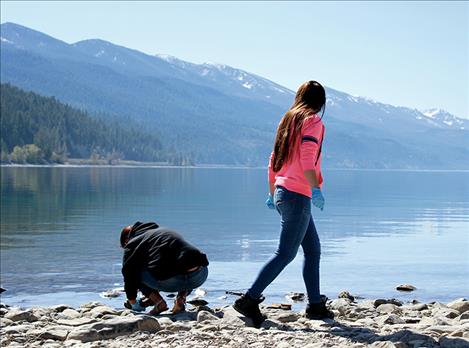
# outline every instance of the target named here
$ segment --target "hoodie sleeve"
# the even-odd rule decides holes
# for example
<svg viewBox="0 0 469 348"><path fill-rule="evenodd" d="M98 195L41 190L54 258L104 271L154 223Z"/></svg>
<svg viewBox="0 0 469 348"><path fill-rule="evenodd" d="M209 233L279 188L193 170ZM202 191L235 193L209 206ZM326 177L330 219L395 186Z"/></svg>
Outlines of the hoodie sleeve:
<svg viewBox="0 0 469 348"><path fill-rule="evenodd" d="M322 121L318 121L316 117L314 117L306 120L301 132L300 159L303 170L311 170L316 169L316 165L320 154L320 149L323 136L323 129L324 127Z"/></svg>
<svg viewBox="0 0 469 348"><path fill-rule="evenodd" d="M142 253L137 246L135 249L125 248L124 252L123 261L122 273L124 278L124 289L126 293L127 299L132 300L136 299L140 283L140 273L142 269L142 264L143 262Z"/></svg>
<svg viewBox="0 0 469 348"><path fill-rule="evenodd" d="M273 170L274 152L272 152L269 159L268 170L268 179L269 183L275 184L275 173Z"/></svg>

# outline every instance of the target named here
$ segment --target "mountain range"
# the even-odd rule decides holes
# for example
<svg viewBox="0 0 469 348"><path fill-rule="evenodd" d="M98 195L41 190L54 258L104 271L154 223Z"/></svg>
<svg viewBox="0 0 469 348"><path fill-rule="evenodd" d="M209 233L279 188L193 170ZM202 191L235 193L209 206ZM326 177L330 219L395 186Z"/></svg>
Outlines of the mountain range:
<svg viewBox="0 0 469 348"><path fill-rule="evenodd" d="M34 30L12 23L3 23L1 27L1 81L46 96L50 96L104 119L135 125L158 135L164 146L190 155L195 163L246 165L265 165L270 152L278 122L293 101L294 92L263 77L225 65L212 63L196 64L165 55L151 55L98 39L86 40L70 44ZM469 138L468 121L438 109L421 111L410 108L391 105L352 95L327 87L327 105L324 120L327 129L324 147L324 163L327 167L350 168L392 168L469 169Z"/></svg>

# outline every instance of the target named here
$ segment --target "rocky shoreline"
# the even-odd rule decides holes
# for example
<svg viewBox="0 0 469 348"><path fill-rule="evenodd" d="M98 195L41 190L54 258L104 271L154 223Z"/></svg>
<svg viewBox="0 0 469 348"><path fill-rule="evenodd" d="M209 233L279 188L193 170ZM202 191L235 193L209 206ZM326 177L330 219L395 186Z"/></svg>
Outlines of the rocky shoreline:
<svg viewBox="0 0 469 348"><path fill-rule="evenodd" d="M289 310L287 306L263 306L262 310L268 317L260 329L252 328L252 323L228 306L213 309L206 305L194 306L182 314L164 314L155 317L122 309L116 309L97 302L86 303L75 309L65 305L22 309L0 304L0 347L7 347L160 347L264 347L279 348L300 347L305 348L338 347L412 348L419 347L439 347L450 348L469 347L469 300L459 299L446 304L437 302L427 303L412 302L404 304L394 299L385 299L354 301L353 297L344 296L328 302L335 315L334 320L316 321L307 319L299 312Z"/></svg>

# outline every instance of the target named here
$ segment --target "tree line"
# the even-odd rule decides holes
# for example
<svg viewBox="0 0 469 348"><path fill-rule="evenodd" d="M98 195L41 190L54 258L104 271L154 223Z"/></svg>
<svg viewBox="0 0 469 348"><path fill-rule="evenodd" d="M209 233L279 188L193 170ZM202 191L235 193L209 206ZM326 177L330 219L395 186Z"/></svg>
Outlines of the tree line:
<svg viewBox="0 0 469 348"><path fill-rule="evenodd" d="M106 121L92 117L87 113L60 102L53 97L44 97L32 92L27 92L9 84L1 84L0 105L1 109L1 133L0 142L2 163L30 163L34 164L55 163L65 163L70 158L88 159L92 162L114 164L123 159L146 162L165 162L177 165L192 164L188 158L175 151L165 151L158 136L135 127L129 127L114 121Z"/></svg>

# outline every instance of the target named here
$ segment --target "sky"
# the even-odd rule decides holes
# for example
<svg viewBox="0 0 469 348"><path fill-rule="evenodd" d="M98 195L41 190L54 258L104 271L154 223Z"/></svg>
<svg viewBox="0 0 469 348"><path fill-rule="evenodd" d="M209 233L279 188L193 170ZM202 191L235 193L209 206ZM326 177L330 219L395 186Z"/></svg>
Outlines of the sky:
<svg viewBox="0 0 469 348"><path fill-rule="evenodd" d="M286 2L276 1L247 2L211 1L202 2L102 1L15 1L1 0L1 22L14 22L42 32L69 43L87 39L98 38L151 54L169 54L194 63L212 62L226 64L265 77L295 91L304 80L315 79L329 87L352 94L371 98L381 102L420 109L442 108L460 117L469 118L469 1L367 2L327 2L311 1Z"/></svg>

